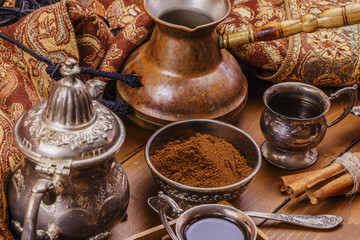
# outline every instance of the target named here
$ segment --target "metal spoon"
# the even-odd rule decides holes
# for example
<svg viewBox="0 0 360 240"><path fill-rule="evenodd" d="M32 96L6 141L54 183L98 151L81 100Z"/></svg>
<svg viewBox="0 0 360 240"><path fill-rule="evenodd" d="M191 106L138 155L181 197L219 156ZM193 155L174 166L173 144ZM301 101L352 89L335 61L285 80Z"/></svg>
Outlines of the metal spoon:
<svg viewBox="0 0 360 240"><path fill-rule="evenodd" d="M332 229L336 227L342 223L344 219L342 217L333 215L309 215L287 214L267 213L247 211L244 211L244 213L251 217L267 219L278 221L300 226L317 229ZM153 196L148 199L148 204L154 211L158 212L157 207L157 196ZM171 211L166 212L168 219L171 220L175 219L179 216ZM179 206L185 211L193 206L180 202Z"/></svg>
<svg viewBox="0 0 360 240"><path fill-rule="evenodd" d="M260 218L274 220L289 223L295 225L312 228L319 229L332 229L336 227L343 222L343 218L339 216L331 215L306 215L288 214L266 213L258 212L244 211L244 213L251 217L255 217Z"/></svg>

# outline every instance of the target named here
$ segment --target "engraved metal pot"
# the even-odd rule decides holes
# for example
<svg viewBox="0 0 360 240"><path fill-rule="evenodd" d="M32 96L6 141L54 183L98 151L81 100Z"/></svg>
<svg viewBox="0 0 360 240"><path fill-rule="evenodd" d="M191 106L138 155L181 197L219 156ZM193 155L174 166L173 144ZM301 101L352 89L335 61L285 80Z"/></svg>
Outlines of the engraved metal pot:
<svg viewBox="0 0 360 240"><path fill-rule="evenodd" d="M81 81L75 77L80 71L74 59L68 59L60 70L63 77L53 88L48 100L37 105L23 114L15 124L14 133L15 143L25 156L25 160L13 173L8 189L9 212L14 231L22 235L22 239L88 239L94 237L94 239L107 239L110 234L109 229L124 216L129 202L129 187L126 175L120 164L114 159L114 155L119 149L125 139L125 129L121 120L104 106L93 99L101 99L103 84L98 80L87 82L87 86Z"/></svg>

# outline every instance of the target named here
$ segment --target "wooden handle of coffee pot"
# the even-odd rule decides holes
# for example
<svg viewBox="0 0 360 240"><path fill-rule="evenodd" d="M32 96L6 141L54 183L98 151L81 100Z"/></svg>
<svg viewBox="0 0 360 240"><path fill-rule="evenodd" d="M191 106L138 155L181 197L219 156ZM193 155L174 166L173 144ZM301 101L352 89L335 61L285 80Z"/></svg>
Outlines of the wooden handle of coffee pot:
<svg viewBox="0 0 360 240"><path fill-rule="evenodd" d="M257 41L264 41L277 39L294 35L303 32L310 33L315 31L320 28L332 28L345 26L355 24L360 22L360 3L353 3L341 7L337 7L326 10L317 15L315 14L309 13L303 16L299 19L289 20L285 20L278 22L270 23L258 28L252 29L248 31L244 31L221 36L218 37L219 47L222 48L230 48L246 44Z"/></svg>

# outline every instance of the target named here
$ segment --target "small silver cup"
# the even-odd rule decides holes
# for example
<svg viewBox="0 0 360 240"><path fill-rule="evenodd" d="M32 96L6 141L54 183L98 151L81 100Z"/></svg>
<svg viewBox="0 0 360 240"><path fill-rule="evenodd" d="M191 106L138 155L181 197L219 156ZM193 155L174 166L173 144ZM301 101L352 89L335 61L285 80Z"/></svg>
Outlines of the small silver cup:
<svg viewBox="0 0 360 240"><path fill-rule="evenodd" d="M280 168L288 170L294 170L303 169L308 167L315 163L318 157L318 153L315 147L321 142L325 135L327 128L332 126L339 122L350 113L357 101L357 86L343 88L328 97L325 93L316 87L307 84L291 82L276 84L267 89L263 95L263 99L266 106L262 114L260 122L260 126L265 139L261 147L262 154L265 160L274 165ZM339 98L343 94L349 94L349 102L343 113L334 121L327 123L325 116L330 107L330 100Z"/></svg>
<svg viewBox="0 0 360 240"><path fill-rule="evenodd" d="M238 209L229 206L218 204L209 204L199 205L189 209L184 212L173 199L159 191L158 198L158 210L161 220L172 240L190 240L195 239L199 240L199 236L202 239L209 239L209 235L213 239L233 239L256 240L257 232L256 226L250 217ZM181 214L176 223L175 229L176 233L173 231L167 220L166 211L169 205L176 214ZM205 221L211 219L215 219L221 222L213 222L213 229L207 225L205 232L198 233L194 233L194 227L199 229L199 225L195 227L196 224L201 224L200 221ZM226 234L216 237L211 234L221 234L224 233ZM235 236L230 234L232 232L241 236ZM230 222L225 224L220 221ZM224 235L229 233L230 235Z"/></svg>

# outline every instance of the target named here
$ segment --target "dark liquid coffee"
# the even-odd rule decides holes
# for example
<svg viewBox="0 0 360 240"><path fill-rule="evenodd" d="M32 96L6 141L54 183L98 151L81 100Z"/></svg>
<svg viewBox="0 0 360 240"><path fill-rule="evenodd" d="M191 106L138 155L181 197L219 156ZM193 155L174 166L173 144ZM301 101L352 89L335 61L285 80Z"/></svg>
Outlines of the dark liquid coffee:
<svg viewBox="0 0 360 240"><path fill-rule="evenodd" d="M169 23L185 26L189 28L195 28L198 26L210 23L214 21L214 19L210 16L202 12L194 10L186 9L177 9L175 10L171 10L162 14L159 18L160 19Z"/></svg>
<svg viewBox="0 0 360 240"><path fill-rule="evenodd" d="M220 218L203 218L192 223L186 228L185 233L185 239L188 240L242 240L246 240L245 235L242 229L237 225L231 221L226 219Z"/></svg>
<svg viewBox="0 0 360 240"><path fill-rule="evenodd" d="M300 119L306 119L313 118L317 117L323 113L323 109L320 105L319 103L312 102L301 99L296 98L296 99L289 98L285 100L272 101L269 103L269 107L274 111L277 113L287 117L295 118Z"/></svg>

